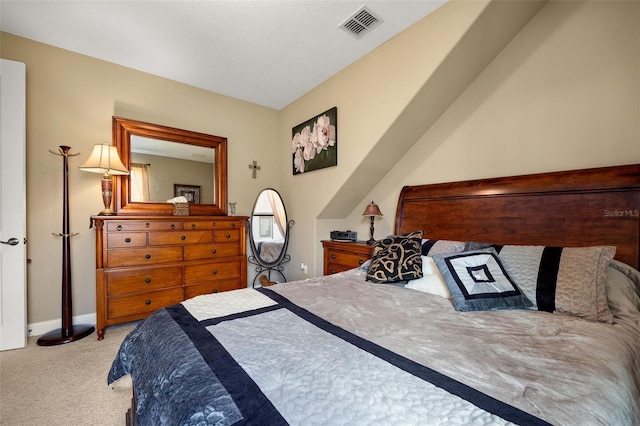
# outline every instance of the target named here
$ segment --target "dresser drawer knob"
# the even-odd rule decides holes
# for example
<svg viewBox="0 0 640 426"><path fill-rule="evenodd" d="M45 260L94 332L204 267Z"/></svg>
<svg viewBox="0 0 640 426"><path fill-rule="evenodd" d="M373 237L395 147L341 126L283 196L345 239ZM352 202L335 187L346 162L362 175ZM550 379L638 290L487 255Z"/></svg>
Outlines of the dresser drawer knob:
<svg viewBox="0 0 640 426"><path fill-rule="evenodd" d="M149 299L148 298L145 302L146 305L150 305L151 304L151 300Z"/></svg>
<svg viewBox="0 0 640 426"><path fill-rule="evenodd" d="M126 243L130 243L131 242L131 238L127 237L125 240Z"/></svg>
<svg viewBox="0 0 640 426"><path fill-rule="evenodd" d="M150 277L146 277L144 281L148 284L152 282L150 281L152 281Z"/></svg>
<svg viewBox="0 0 640 426"><path fill-rule="evenodd" d="M332 260L335 260L336 258L335 254L331 254L330 257Z"/></svg>
<svg viewBox="0 0 640 426"><path fill-rule="evenodd" d="M212 275L217 275L218 272L215 268L212 272Z"/></svg>
<svg viewBox="0 0 640 426"><path fill-rule="evenodd" d="M192 224L191 227L194 231L196 228L196 224Z"/></svg>
<svg viewBox="0 0 640 426"><path fill-rule="evenodd" d="M150 227L150 223L146 222L148 223L145 223L145 227L148 228Z"/></svg>
<svg viewBox="0 0 640 426"><path fill-rule="evenodd" d="M216 289L214 289L210 292L213 294L217 293L219 291Z"/></svg>
<svg viewBox="0 0 640 426"><path fill-rule="evenodd" d="M117 231L121 231L122 229L122 225L117 225L116 229Z"/></svg>
<svg viewBox="0 0 640 426"><path fill-rule="evenodd" d="M145 254L145 259L151 259L151 254Z"/></svg>
<svg viewBox="0 0 640 426"><path fill-rule="evenodd" d="M362 265L364 262L365 261L361 259L358 261L359 265Z"/></svg>
<svg viewBox="0 0 640 426"><path fill-rule="evenodd" d="M213 254L216 254L217 252L217 251L215 248L211 250L212 255Z"/></svg>
<svg viewBox="0 0 640 426"><path fill-rule="evenodd" d="M227 239L231 238L231 236L228 232L225 236Z"/></svg>
<svg viewBox="0 0 640 426"><path fill-rule="evenodd" d="M185 235L181 235L180 239L183 241L186 240L186 236Z"/></svg>
<svg viewBox="0 0 640 426"><path fill-rule="evenodd" d="M175 230L175 224L171 224L171 230Z"/></svg>
<svg viewBox="0 0 640 426"><path fill-rule="evenodd" d="M332 270L331 269L330 274L335 274L336 272L336 270Z"/></svg>

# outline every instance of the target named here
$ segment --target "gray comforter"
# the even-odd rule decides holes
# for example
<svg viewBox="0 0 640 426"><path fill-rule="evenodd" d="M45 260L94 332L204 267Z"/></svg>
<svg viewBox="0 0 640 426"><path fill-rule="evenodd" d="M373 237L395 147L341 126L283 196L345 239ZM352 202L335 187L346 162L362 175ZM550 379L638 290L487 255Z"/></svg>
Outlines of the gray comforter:
<svg viewBox="0 0 640 426"><path fill-rule="evenodd" d="M457 313L446 298L399 287L366 283L362 272L353 270L342 274L273 286L266 290L246 289L214 295L201 296L160 311L141 323L125 340L109 375L109 382L131 373L138 404L138 424L462 424L536 424L591 425L640 425L640 317L637 294L613 294L614 324L597 323L558 314L524 310Z"/></svg>

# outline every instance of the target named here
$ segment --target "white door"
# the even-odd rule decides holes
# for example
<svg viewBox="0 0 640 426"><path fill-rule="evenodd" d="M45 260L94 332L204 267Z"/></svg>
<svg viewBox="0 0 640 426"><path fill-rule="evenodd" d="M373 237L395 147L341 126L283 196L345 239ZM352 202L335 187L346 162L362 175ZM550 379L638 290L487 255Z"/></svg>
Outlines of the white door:
<svg viewBox="0 0 640 426"><path fill-rule="evenodd" d="M25 166L26 100L25 64L0 58L0 243L0 297L0 350L20 348L25 346L27 334L26 299L26 190Z"/></svg>

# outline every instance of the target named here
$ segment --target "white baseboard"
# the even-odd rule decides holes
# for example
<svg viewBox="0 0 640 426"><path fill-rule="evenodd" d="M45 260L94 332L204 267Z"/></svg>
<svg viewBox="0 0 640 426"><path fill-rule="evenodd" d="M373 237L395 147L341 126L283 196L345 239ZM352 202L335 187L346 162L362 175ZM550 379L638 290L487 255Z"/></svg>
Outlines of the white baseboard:
<svg viewBox="0 0 640 426"><path fill-rule="evenodd" d="M30 324L28 324L28 336L39 336L56 329L61 328L62 320L61 318L59 319L46 321ZM73 324L83 324L96 325L96 314L92 313L73 317Z"/></svg>

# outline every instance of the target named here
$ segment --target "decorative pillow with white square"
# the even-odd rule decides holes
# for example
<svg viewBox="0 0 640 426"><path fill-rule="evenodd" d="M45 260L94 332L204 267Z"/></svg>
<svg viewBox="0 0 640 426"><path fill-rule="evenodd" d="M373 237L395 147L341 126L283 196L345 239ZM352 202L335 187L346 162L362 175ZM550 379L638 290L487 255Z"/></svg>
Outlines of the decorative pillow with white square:
<svg viewBox="0 0 640 426"><path fill-rule="evenodd" d="M477 311L507 309L523 309L532 306L532 302L525 296L515 282L505 270L496 252L492 247L487 249L450 254L436 255L433 258L445 281L450 292L452 302L457 311Z"/></svg>
<svg viewBox="0 0 640 426"><path fill-rule="evenodd" d="M496 250L506 269L533 303L533 308L542 311L563 313L591 320L612 323L613 318L608 305L606 293L607 269L616 251L616 247L610 246L575 247L564 247L521 245L492 245L487 243L467 242L466 249L474 249L491 246Z"/></svg>
<svg viewBox="0 0 640 426"><path fill-rule="evenodd" d="M405 235L392 235L387 237L372 244L372 255L371 262L366 277L367 281L378 283L394 283L402 281L411 280L422 277L421 243L422 237L422 231L416 231Z"/></svg>

